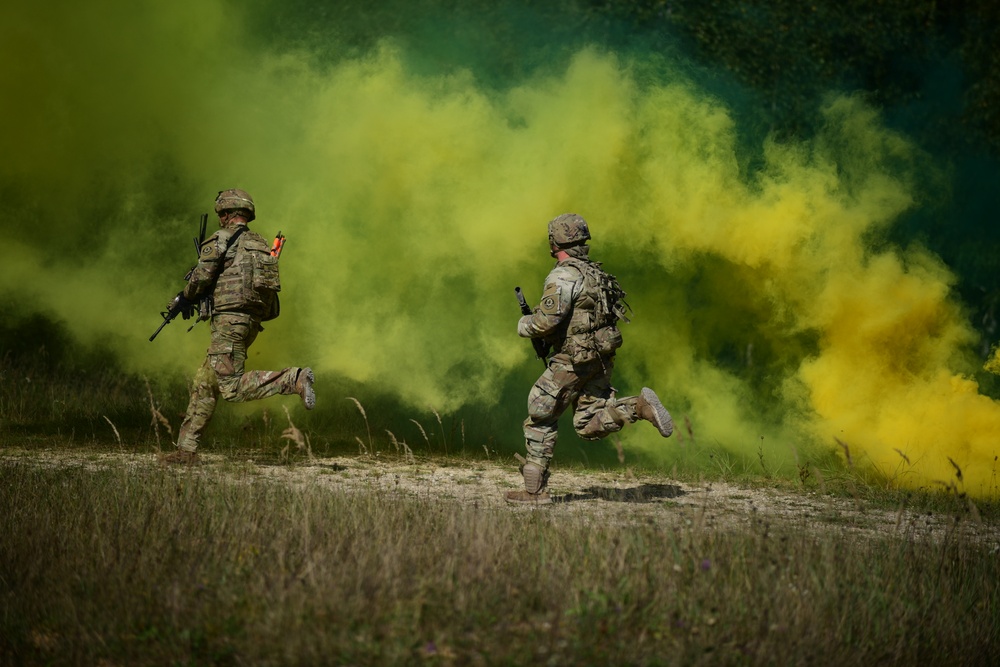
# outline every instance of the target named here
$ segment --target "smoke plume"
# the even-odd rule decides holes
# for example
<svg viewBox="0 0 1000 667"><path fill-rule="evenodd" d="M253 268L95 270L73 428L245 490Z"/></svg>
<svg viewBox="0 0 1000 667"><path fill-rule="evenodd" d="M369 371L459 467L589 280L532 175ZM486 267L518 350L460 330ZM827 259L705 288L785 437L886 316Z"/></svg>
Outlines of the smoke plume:
<svg viewBox="0 0 1000 667"><path fill-rule="evenodd" d="M819 130L807 141L762 140L748 154L738 112L666 63L653 74L633 55L580 44L567 57L488 86L473 69L417 67L419 45L391 38L331 57L302 42L260 42L240 6L219 0L154 3L109 1L64 5L58 13L19 1L7 6L0 24L2 127L0 131L0 219L8 252L0 292L14 295L20 308L65 321L81 342L110 341L131 370L146 373L190 372L204 351L205 336L168 330L151 346L146 339L194 256L190 236L219 189L244 187L257 201L256 231L289 237L282 260L282 315L255 344L252 365L298 364L378 388L406 404L449 412L507 410L514 416L505 438L517 442L523 405L498 406L499 389L531 362L530 344L516 337L515 284L536 298L549 266L545 222L563 212L578 212L592 225L592 255L621 279L635 312L618 359L616 381L623 396L652 385L679 420L688 419L699 439L744 454L764 447L777 460L816 447L845 452L905 486L932 486L953 479L957 464L970 494L992 494L1000 409L972 380L974 334L951 294L956 276L927 249L879 242L901 215L928 204L917 183L940 168L861 99L834 94L816 111ZM626 445L667 462L671 452L651 429L637 427L624 432Z"/></svg>

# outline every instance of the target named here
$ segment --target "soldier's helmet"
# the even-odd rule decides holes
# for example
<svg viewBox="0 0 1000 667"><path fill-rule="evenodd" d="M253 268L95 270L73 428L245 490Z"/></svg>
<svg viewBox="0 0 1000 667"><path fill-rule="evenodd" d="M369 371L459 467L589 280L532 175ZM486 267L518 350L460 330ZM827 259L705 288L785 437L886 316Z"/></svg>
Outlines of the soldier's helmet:
<svg viewBox="0 0 1000 667"><path fill-rule="evenodd" d="M227 211L243 210L249 213L247 217L248 221L255 220L255 207L251 196L244 190L233 188L219 192L215 202L215 211L217 214Z"/></svg>
<svg viewBox="0 0 1000 667"><path fill-rule="evenodd" d="M548 223L548 232L550 242L560 249L583 244L591 239L588 225L582 217L574 213L567 213L556 217Z"/></svg>

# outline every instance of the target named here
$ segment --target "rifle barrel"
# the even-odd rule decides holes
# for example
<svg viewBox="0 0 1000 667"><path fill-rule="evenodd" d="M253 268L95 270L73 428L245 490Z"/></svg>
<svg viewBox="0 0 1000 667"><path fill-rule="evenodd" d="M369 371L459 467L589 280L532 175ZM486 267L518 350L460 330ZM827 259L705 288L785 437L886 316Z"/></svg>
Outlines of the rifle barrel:
<svg viewBox="0 0 1000 667"><path fill-rule="evenodd" d="M523 315L531 315L531 310L526 301L522 291L519 286L515 288L515 292Z"/></svg>
<svg viewBox="0 0 1000 667"><path fill-rule="evenodd" d="M150 336L149 341L152 342L155 338L166 325L170 323L171 318L165 317L163 321L152 335Z"/></svg>

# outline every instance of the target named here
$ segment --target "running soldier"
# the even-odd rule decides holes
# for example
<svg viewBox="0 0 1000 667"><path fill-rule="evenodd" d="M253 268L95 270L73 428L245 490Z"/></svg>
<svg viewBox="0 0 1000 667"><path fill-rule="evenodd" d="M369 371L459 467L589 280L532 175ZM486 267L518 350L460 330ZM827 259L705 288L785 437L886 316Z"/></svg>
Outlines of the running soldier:
<svg viewBox="0 0 1000 667"><path fill-rule="evenodd" d="M618 398L611 384L615 354L623 340L616 323L626 317L625 294L615 277L603 271L600 263L589 260L587 241L591 238L586 221L578 215L569 213L559 216L548 223L550 253L558 262L546 279L540 303L531 313L519 319L518 332L521 337L545 340L554 352L544 372L531 389L528 399L528 416L524 423L527 456L520 468L525 489L508 492L506 498L510 503L547 504L551 499L546 489L551 461L558 434L558 419L569 406L574 408L573 424L577 434L586 441L598 440L623 428L625 424L643 420L651 422L663 437L669 437L673 430L672 418L652 389L643 388L639 396Z"/></svg>
<svg viewBox="0 0 1000 667"><path fill-rule="evenodd" d="M197 463L196 451L201 435L212 417L219 396L228 401L243 402L261 399L276 395L299 394L307 410L315 407L314 376L310 368L291 367L278 371L245 371L248 350L262 328L261 323L278 317L280 283L278 273L278 259L265 239L247 227L255 218L255 205L249 194L239 188L219 192L215 203L220 229L201 244L198 263L180 297L191 311L198 307L201 317L211 321L211 338L205 361L196 373L185 418L180 428L176 451L162 458L167 463Z"/></svg>

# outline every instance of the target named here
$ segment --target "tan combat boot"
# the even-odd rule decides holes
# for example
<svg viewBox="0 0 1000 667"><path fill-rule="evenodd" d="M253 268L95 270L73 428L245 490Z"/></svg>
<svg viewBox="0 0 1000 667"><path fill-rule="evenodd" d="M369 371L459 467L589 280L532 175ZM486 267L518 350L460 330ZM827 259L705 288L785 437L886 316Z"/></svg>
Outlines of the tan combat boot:
<svg viewBox="0 0 1000 667"><path fill-rule="evenodd" d="M201 462L196 452L193 452L179 449L171 453L161 456L160 461L165 464L199 465Z"/></svg>
<svg viewBox="0 0 1000 667"><path fill-rule="evenodd" d="M315 380L313 371L308 367L300 370L296 380L295 389L302 399L304 405L307 410L312 410L315 406L316 397L313 385Z"/></svg>
<svg viewBox="0 0 1000 667"><path fill-rule="evenodd" d="M540 465L532 461L526 461L519 467L524 480L525 490L507 491L506 498L507 502L518 504L539 505L550 504L552 500L546 489L549 472Z"/></svg>
<svg viewBox="0 0 1000 667"><path fill-rule="evenodd" d="M663 437L669 437L673 431L673 424L671 416L663 405L654 391L648 387L644 387L636 401L636 412L639 418L651 422Z"/></svg>

